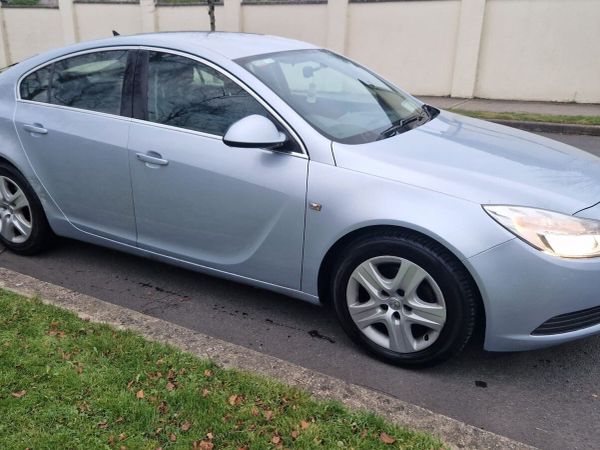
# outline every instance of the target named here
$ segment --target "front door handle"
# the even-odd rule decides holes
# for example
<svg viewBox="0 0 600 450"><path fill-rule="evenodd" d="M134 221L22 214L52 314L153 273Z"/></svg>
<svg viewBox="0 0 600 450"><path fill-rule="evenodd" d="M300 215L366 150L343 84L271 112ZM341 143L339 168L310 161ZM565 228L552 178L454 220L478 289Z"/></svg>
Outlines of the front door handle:
<svg viewBox="0 0 600 450"><path fill-rule="evenodd" d="M40 134L44 134L44 135L48 133L48 130L44 128L41 124L35 123L33 124L27 124L23 125L23 129L31 133Z"/></svg>
<svg viewBox="0 0 600 450"><path fill-rule="evenodd" d="M164 166L168 165L169 161L165 159L163 159L161 155L155 152L149 152L147 153L136 153L137 159L141 161L146 163L155 165Z"/></svg>

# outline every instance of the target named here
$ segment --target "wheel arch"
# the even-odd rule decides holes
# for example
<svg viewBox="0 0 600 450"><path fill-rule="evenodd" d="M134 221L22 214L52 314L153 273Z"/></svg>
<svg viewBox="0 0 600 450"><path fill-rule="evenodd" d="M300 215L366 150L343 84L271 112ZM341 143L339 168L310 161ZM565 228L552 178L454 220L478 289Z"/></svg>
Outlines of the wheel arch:
<svg viewBox="0 0 600 450"><path fill-rule="evenodd" d="M475 291L477 299L477 309L476 324L477 334L485 332L486 319L485 304L482 297L481 290L477 282L477 278L472 274L470 268L463 263L457 252L435 238L420 231L403 226L397 225L369 225L353 230L342 236L329 248L321 262L319 269L317 283L319 300L328 307L331 303L331 282L337 259L342 251L358 239L378 232L393 231L402 231L428 240L434 243L450 253L456 260L469 276Z"/></svg>

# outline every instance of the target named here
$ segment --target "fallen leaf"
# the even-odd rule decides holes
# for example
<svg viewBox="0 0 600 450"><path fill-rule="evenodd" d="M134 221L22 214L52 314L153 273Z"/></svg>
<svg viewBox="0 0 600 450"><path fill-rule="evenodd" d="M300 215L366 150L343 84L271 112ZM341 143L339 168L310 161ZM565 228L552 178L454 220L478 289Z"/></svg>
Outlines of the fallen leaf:
<svg viewBox="0 0 600 450"><path fill-rule="evenodd" d="M206 435L207 439L212 441L214 437L212 432L208 432Z"/></svg>
<svg viewBox="0 0 600 450"><path fill-rule="evenodd" d="M303 419L300 423L300 425L303 430L308 428L310 425L310 423L304 420Z"/></svg>
<svg viewBox="0 0 600 450"><path fill-rule="evenodd" d="M173 391L176 387L176 385L170 381L166 384L166 389L169 391Z"/></svg>
<svg viewBox="0 0 600 450"><path fill-rule="evenodd" d="M123 423L124 421L124 417L121 416L119 417L115 420L115 423L120 424L118 423Z"/></svg>
<svg viewBox="0 0 600 450"><path fill-rule="evenodd" d="M164 362L163 358L159 358L156 363L157 366L162 366L160 365L164 364Z"/></svg>
<svg viewBox="0 0 600 450"><path fill-rule="evenodd" d="M144 392L143 390L139 390L136 394L136 398L141 399L145 398L144 397Z"/></svg>
<svg viewBox="0 0 600 450"><path fill-rule="evenodd" d="M108 439L108 441L109 445L113 446L115 442L115 438L114 435L110 435Z"/></svg>
<svg viewBox="0 0 600 450"><path fill-rule="evenodd" d="M159 404L158 409L161 414L166 414L168 410L168 406L166 402L163 401Z"/></svg>
<svg viewBox="0 0 600 450"><path fill-rule="evenodd" d="M105 419L97 424L97 427L101 429L106 429L108 427L108 423Z"/></svg>
<svg viewBox="0 0 600 450"><path fill-rule="evenodd" d="M169 433L168 437L171 442L176 442L177 440L177 438L175 434L173 433Z"/></svg>
<svg viewBox="0 0 600 450"><path fill-rule="evenodd" d="M120 450L127 450L127 447L123 445L121 447L120 445Z"/></svg>
<svg viewBox="0 0 600 450"><path fill-rule="evenodd" d="M205 387L202 391L202 395L203 397L207 397L210 393L211 392L207 389Z"/></svg>
<svg viewBox="0 0 600 450"><path fill-rule="evenodd" d="M300 433L296 430L295 430L291 432L291 436L294 440L298 438L299 434Z"/></svg>
<svg viewBox="0 0 600 450"><path fill-rule="evenodd" d="M134 384L135 380L132 380L128 382L127 387L128 390L131 390L132 385Z"/></svg>
<svg viewBox="0 0 600 450"><path fill-rule="evenodd" d="M273 416L273 411L269 410L268 410L264 412L265 419L268 421L272 420Z"/></svg>
<svg viewBox="0 0 600 450"><path fill-rule="evenodd" d="M89 404L85 401L80 404L79 404L78 408L80 412L85 412L90 410Z"/></svg>
<svg viewBox="0 0 600 450"><path fill-rule="evenodd" d="M119 434L119 437L118 437L120 441L122 441L126 439L127 437L125 433L123 433Z"/></svg>
<svg viewBox="0 0 600 450"><path fill-rule="evenodd" d="M380 441L386 444L391 444L395 443L396 439L384 432L383 431L380 435Z"/></svg>
<svg viewBox="0 0 600 450"><path fill-rule="evenodd" d="M235 394L229 397L228 401L231 406L235 406L240 405L243 401L243 396Z"/></svg>
<svg viewBox="0 0 600 450"><path fill-rule="evenodd" d="M188 432L191 427L191 426L190 422L186 421L181 426L181 430L184 432Z"/></svg>
<svg viewBox="0 0 600 450"><path fill-rule="evenodd" d="M279 444L281 442L281 438L277 435L274 435L271 440L272 443L275 444Z"/></svg>
<svg viewBox="0 0 600 450"><path fill-rule="evenodd" d="M204 441L197 441L193 442L193 449L196 450L213 450L214 446L213 442L202 440Z"/></svg>
<svg viewBox="0 0 600 450"><path fill-rule="evenodd" d="M12 397L17 398L21 398L26 394L26 390L22 390L14 392L11 393Z"/></svg>
<svg viewBox="0 0 600 450"><path fill-rule="evenodd" d="M213 371L209 369L206 369L204 372L204 376L207 377L212 377L213 375Z"/></svg>
<svg viewBox="0 0 600 450"><path fill-rule="evenodd" d="M253 406L251 410L251 414L256 417L257 416L260 414L259 409L255 406Z"/></svg>

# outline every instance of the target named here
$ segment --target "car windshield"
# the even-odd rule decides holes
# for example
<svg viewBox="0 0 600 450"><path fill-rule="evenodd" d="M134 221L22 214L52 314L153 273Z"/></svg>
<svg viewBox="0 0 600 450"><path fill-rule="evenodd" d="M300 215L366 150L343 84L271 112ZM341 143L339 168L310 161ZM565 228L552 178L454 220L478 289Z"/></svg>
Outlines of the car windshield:
<svg viewBox="0 0 600 450"><path fill-rule="evenodd" d="M432 114L417 101L369 71L347 59L326 50L310 50L288 51L239 59L237 62L268 86L318 131L330 139L347 144L359 144L382 139L418 126L431 118Z"/></svg>

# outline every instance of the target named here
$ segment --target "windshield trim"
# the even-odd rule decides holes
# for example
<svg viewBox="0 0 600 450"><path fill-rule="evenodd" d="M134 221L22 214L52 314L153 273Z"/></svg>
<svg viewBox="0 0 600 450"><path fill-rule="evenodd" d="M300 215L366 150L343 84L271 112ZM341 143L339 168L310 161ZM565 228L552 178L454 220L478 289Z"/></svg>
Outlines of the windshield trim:
<svg viewBox="0 0 600 450"><path fill-rule="evenodd" d="M252 72L246 65L247 64L257 60L297 53L313 52L315 51L329 54L347 61L371 75L393 91L397 91L408 99L414 102L426 116L427 120L416 122L414 127L407 127L403 132L409 131L422 125L434 119L438 114L430 114L425 110L426 104L395 85L368 68L351 59L324 48L307 48L265 53L253 55L235 59L233 61L267 87L285 103L313 129L326 138L334 142L349 145L360 145L375 142L381 139L378 132L375 130L350 136L346 138L340 138L332 135L306 118L294 105L268 86L265 82ZM377 137L361 142L353 142L358 137L366 134ZM383 138L385 139L397 135L395 133Z"/></svg>

